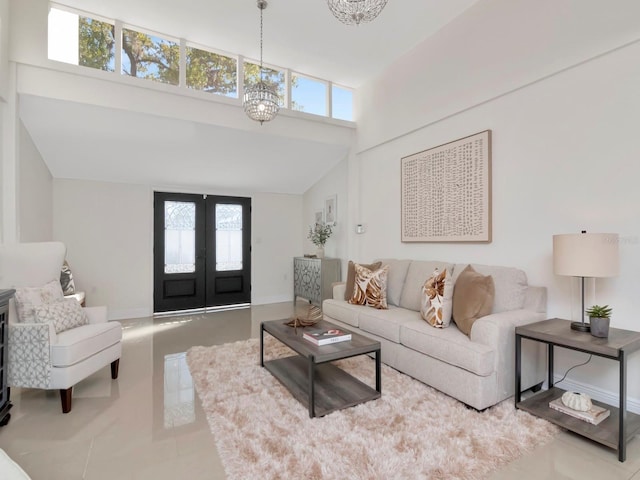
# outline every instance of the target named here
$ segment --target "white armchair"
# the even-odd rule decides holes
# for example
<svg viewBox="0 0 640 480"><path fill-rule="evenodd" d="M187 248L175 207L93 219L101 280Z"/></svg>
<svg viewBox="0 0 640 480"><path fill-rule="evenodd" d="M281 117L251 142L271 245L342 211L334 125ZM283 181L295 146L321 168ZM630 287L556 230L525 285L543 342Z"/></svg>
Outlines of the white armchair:
<svg viewBox="0 0 640 480"><path fill-rule="evenodd" d="M63 413L69 413L72 405L72 389L75 384L111 363L111 379L117 379L121 350L122 328L119 322L108 322L106 307L84 307L89 323L57 333L52 323L19 323L14 303L11 299L9 306L8 383L10 387L59 389ZM60 270L65 258L66 246L59 242L44 242L0 245L0 288L38 287L60 278Z"/></svg>

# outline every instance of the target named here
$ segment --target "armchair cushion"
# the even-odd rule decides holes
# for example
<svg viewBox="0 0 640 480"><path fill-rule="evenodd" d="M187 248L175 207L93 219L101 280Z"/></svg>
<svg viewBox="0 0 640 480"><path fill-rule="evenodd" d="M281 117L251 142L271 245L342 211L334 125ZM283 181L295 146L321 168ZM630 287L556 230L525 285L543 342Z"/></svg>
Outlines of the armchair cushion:
<svg viewBox="0 0 640 480"><path fill-rule="evenodd" d="M118 344L122 338L122 331L121 324L117 322L106 322L102 323L85 325L65 331L57 335L57 341L51 345L51 363L53 367L64 367L76 364L115 344Z"/></svg>
<svg viewBox="0 0 640 480"><path fill-rule="evenodd" d="M25 287L17 288L14 297L18 321L22 323L32 323L36 322L35 313L34 308L46 304L58 302L64 299L62 289L58 280L53 280L40 287Z"/></svg>
<svg viewBox="0 0 640 480"><path fill-rule="evenodd" d="M57 334L70 329L88 324L88 318L84 310L76 300L72 298L66 299L58 302L45 304L34 307L35 317L36 321L40 323L52 323Z"/></svg>

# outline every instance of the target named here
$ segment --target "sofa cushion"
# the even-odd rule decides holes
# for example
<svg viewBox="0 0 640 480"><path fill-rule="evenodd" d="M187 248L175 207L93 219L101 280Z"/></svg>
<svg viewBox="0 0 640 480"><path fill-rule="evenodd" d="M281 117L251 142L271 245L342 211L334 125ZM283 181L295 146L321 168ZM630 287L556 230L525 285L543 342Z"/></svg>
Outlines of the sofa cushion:
<svg viewBox="0 0 640 480"><path fill-rule="evenodd" d="M358 322L359 320L360 329L364 331L381 337L396 343L400 343L400 325L409 321L417 319L424 323L420 318L420 313L398 307L390 306L388 310L381 310L365 309L360 312ZM429 326L425 324L429 329Z"/></svg>
<svg viewBox="0 0 640 480"><path fill-rule="evenodd" d="M469 265L463 271L456 280L453 297L453 320L456 324L459 330L467 335L470 335L473 324L477 319L490 314L492 310L494 299L494 285L492 277L483 275L477 272Z"/></svg>
<svg viewBox="0 0 640 480"><path fill-rule="evenodd" d="M471 264L474 270L483 275L490 275L493 279L495 290L495 295L492 313L499 313L506 311L522 309L524 306L528 284L525 272L519 269L512 267L492 266L476 264ZM466 268L468 264L456 264L453 272L454 284L462 271Z"/></svg>
<svg viewBox="0 0 640 480"><path fill-rule="evenodd" d="M381 259L382 266L389 265L389 271L387 281L387 302L392 305L399 306L403 287L411 260Z"/></svg>
<svg viewBox="0 0 640 480"><path fill-rule="evenodd" d="M447 269L440 271L436 269L423 286L421 300L421 308L420 312L423 319L432 326L438 328L448 327L450 323L452 314L453 281L451 275L451 270Z"/></svg>
<svg viewBox="0 0 640 480"><path fill-rule="evenodd" d="M399 306L418 312L420 311L421 303L422 288L425 282L432 274L437 267L440 271L453 268L453 264L451 264L435 261L412 261L409 267L401 295Z"/></svg>
<svg viewBox="0 0 640 480"><path fill-rule="evenodd" d="M362 306L349 304L347 301L332 299L328 299L323 302L322 307L325 318L329 316L328 320L335 319L354 327L359 327L359 313L366 307Z"/></svg>
<svg viewBox="0 0 640 480"><path fill-rule="evenodd" d="M489 376L495 371L495 353L492 348L482 344L473 342L453 324L447 329L434 329L422 320L414 318L400 325L400 343L406 347L447 363L464 369L480 376Z"/></svg>
<svg viewBox="0 0 640 480"><path fill-rule="evenodd" d="M348 302L357 305L366 305L378 309L388 309L386 297L387 293L387 275L389 267L385 266L377 270L373 271L358 264L355 264L355 270L356 274L353 293Z"/></svg>
<svg viewBox="0 0 640 480"><path fill-rule="evenodd" d="M57 339L56 343L51 345L51 362L54 367L64 367L73 365L121 341L122 337L122 329L120 323L116 322L104 322L106 323L91 324L85 325L65 331L57 335Z"/></svg>
<svg viewBox="0 0 640 480"><path fill-rule="evenodd" d="M348 263L348 265L345 290L344 299L348 301L351 297L353 295L355 282L355 263L351 259ZM379 269L381 266L381 262L377 262L370 264L359 264L368 269L373 271Z"/></svg>

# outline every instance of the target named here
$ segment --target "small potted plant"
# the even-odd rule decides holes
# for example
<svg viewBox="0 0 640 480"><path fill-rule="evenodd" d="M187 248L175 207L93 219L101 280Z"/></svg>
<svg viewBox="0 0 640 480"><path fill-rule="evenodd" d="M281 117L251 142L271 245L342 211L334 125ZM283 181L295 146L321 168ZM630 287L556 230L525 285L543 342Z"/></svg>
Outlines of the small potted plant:
<svg viewBox="0 0 640 480"><path fill-rule="evenodd" d="M307 238L311 240L313 244L317 247L317 258L324 258L324 246L326 242L332 233L332 227L330 224L320 223L316 223L313 227L310 226Z"/></svg>
<svg viewBox="0 0 640 480"><path fill-rule="evenodd" d="M612 308L607 305L602 306L594 305L584 312L590 317L590 330L592 335L596 337L606 338L608 337L610 321L610 316L612 312Z"/></svg>

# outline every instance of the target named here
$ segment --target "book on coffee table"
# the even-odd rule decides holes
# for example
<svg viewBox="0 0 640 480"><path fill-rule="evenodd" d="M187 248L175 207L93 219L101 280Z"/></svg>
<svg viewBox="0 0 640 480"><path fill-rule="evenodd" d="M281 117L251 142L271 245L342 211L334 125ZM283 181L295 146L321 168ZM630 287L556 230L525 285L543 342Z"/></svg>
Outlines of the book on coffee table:
<svg viewBox="0 0 640 480"><path fill-rule="evenodd" d="M594 425L597 425L610 416L610 410L596 405L594 404L590 410L584 411L575 410L563 404L561 398L557 398L549 403L549 407L556 410Z"/></svg>
<svg viewBox="0 0 640 480"><path fill-rule="evenodd" d="M312 329L306 330L303 334L304 339L319 346L346 341L350 341L352 338L351 334L339 329L323 329Z"/></svg>

